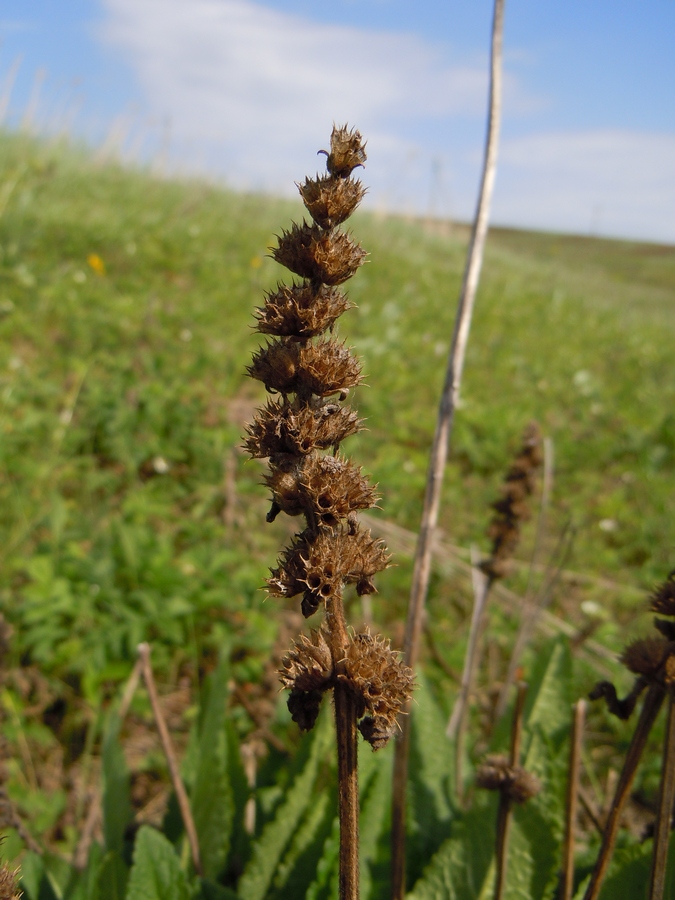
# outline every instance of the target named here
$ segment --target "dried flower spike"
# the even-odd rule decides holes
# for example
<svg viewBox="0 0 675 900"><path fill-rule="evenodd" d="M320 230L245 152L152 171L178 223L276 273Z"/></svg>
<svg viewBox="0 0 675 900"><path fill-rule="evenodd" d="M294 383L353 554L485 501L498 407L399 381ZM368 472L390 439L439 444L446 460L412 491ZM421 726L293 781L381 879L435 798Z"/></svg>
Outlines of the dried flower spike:
<svg viewBox="0 0 675 900"><path fill-rule="evenodd" d="M495 511L488 533L493 542L491 556L481 564L482 570L492 579L503 578L508 572L509 561L519 541L521 523L529 518L530 514L528 499L535 489L536 472L543 462L541 434L538 425L532 421L525 430L521 448L508 471L502 489L502 497L491 505Z"/></svg>
<svg viewBox="0 0 675 900"><path fill-rule="evenodd" d="M302 595L301 608L305 618L324 610L323 624L310 635L296 640L283 661L280 679L289 692L288 707L295 722L305 731L316 723L323 693L333 690L337 734L340 825L340 897L358 897L358 830L357 727L375 750L385 745L395 730L397 713L408 703L412 689L412 673L384 639L366 634L349 636L342 599L345 585L354 584L358 594L375 593L373 575L387 567L389 559L384 545L358 526L357 511L375 506L378 494L359 468L337 452L344 439L361 428L357 413L344 403L351 389L361 382L361 366L351 350L333 336L324 336L351 304L337 286L352 277L365 260L366 252L339 227L355 209L366 191L350 174L364 164L367 156L360 133L345 127L333 129L326 174L297 185L311 220L283 231L271 256L303 280L267 293L264 305L256 310L257 330L272 337L254 355L247 373L281 398L268 401L248 427L244 447L252 457L270 459L265 481L273 497L268 522L281 513L304 517L305 524L281 555L266 584L269 594L280 597Z"/></svg>

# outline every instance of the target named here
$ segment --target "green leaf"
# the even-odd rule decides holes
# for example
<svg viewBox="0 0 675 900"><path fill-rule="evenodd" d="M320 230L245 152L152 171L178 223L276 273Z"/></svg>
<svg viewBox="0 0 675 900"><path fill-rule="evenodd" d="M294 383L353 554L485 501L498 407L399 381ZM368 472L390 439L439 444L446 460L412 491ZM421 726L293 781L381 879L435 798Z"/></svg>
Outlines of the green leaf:
<svg viewBox="0 0 675 900"><path fill-rule="evenodd" d="M453 813L451 803L453 776L453 760L452 745L445 735L445 724L444 717L431 692L422 673L418 671L416 675L419 684L413 695L408 793L408 814L407 867L411 880L415 880L421 873L424 862L430 859L450 832L450 823Z"/></svg>
<svg viewBox="0 0 675 900"><path fill-rule="evenodd" d="M339 820L337 816L333 820L330 835L326 838L322 855L317 865L315 878L307 891L305 900L338 900L339 858L339 849L340 837Z"/></svg>
<svg viewBox="0 0 675 900"><path fill-rule="evenodd" d="M228 756L230 752L237 752L237 747L229 749L225 724L225 709L227 697L228 668L225 662L221 662L217 669L210 675L204 686L202 712L199 730L199 758L196 778L191 797L191 807L198 836L202 864L205 877L215 879L222 872L228 855L234 814L234 805L228 770Z"/></svg>
<svg viewBox="0 0 675 900"><path fill-rule="evenodd" d="M231 721L226 721L225 728L228 748L227 759L228 780L231 788L234 810L229 865L236 871L242 871L249 857L251 840L244 826L246 806L251 795L251 790L244 769L239 746L239 737Z"/></svg>
<svg viewBox="0 0 675 900"><path fill-rule="evenodd" d="M562 739L568 734L571 721L571 705L570 686L572 682L572 661L567 640L560 638L544 646L537 655L535 664L528 682L529 686L524 715L525 727L531 734L536 728L551 739Z"/></svg>
<svg viewBox="0 0 675 900"><path fill-rule="evenodd" d="M106 849L120 854L123 848L125 831L132 818L132 810L130 798L130 778L121 744L119 738L121 723L117 713L111 713L104 733L102 755L103 791L103 830Z"/></svg>
<svg viewBox="0 0 675 900"><path fill-rule="evenodd" d="M332 828L337 804L334 790L323 790L308 808L274 876L274 896L280 900L289 897L304 897L316 876L317 867L321 859L324 846Z"/></svg>
<svg viewBox="0 0 675 900"><path fill-rule="evenodd" d="M238 893L242 900L263 900L271 885L275 872L285 850L290 843L309 805L316 802L314 791L318 768L330 745L332 734L329 717L325 714L320 716L314 729L309 738L311 749L305 766L293 782L272 821L268 823L259 839L255 842L252 855L238 884Z"/></svg>
<svg viewBox="0 0 675 900"><path fill-rule="evenodd" d="M445 841L412 891L407 896L407 900L480 900L490 897L494 875L494 837L496 810L495 797L478 802L470 812L453 822L451 837Z"/></svg>
<svg viewBox="0 0 675 900"><path fill-rule="evenodd" d="M196 896L195 900L238 900L238 896L236 892L215 882L205 879L201 879L199 883L199 890Z"/></svg>
<svg viewBox="0 0 675 900"><path fill-rule="evenodd" d="M95 872L94 883L89 892L89 900L125 900L126 891L129 874L129 868L120 855L116 852L108 851L103 857Z"/></svg>
<svg viewBox="0 0 675 900"><path fill-rule="evenodd" d="M133 862L130 874L126 900L190 900L191 893L174 848L161 833L149 826L143 826L138 833L134 847Z"/></svg>
<svg viewBox="0 0 675 900"><path fill-rule="evenodd" d="M40 887L45 871L44 863L42 857L38 854L32 851L28 851L24 856L21 865L21 888L28 900L39 900L40 894Z"/></svg>
<svg viewBox="0 0 675 900"><path fill-rule="evenodd" d="M380 850L383 836L386 840L388 853L389 835L387 828L390 824L391 810L391 794L393 759L393 740L386 747L374 754L365 742L360 744L361 809L360 814L360 875L361 897L366 900L370 897L373 886L373 875L372 870Z"/></svg>

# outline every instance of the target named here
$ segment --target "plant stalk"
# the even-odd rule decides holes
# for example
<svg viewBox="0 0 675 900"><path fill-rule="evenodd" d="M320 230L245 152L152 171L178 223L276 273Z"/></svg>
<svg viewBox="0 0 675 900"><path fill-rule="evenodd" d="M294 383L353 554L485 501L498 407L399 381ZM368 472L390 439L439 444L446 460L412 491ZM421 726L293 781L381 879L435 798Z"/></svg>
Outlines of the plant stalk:
<svg viewBox="0 0 675 900"><path fill-rule="evenodd" d="M439 511L441 488L453 421L458 398L476 291L479 280L488 226L490 206L496 172L497 149L501 114L502 54L504 0L495 0L492 31L489 112L481 187L468 251L467 262L458 307L429 466L422 519L416 551L404 647L404 661L409 666L414 667L418 654L425 605L430 579L432 552ZM408 772L410 714L401 718L402 735L396 745L393 782L392 861L392 898L402 900L405 889L405 796ZM410 703L404 711L410 713Z"/></svg>
<svg viewBox="0 0 675 900"><path fill-rule="evenodd" d="M503 900L506 882L508 843L510 827L512 801L506 791L502 791L499 803L496 834L496 877L494 899ZM517 686L517 695L512 728L511 740L510 763L511 767L516 767L519 763L524 705L528 685L521 681Z"/></svg>
<svg viewBox="0 0 675 900"><path fill-rule="evenodd" d="M563 858L563 874L561 894L561 900L571 900L573 891L574 875L574 856L578 802L579 780L583 732L586 709L586 701L582 699L575 704L570 750L567 791L565 840Z"/></svg>
<svg viewBox="0 0 675 900"><path fill-rule="evenodd" d="M463 770L464 750L470 693L474 683L479 659L479 641L483 630L484 612L487 605L487 601L494 579L483 575L478 569L474 568L477 584L468 641L460 690L446 729L446 735L451 739L455 736L455 792L460 803L463 796Z"/></svg>
<svg viewBox="0 0 675 900"><path fill-rule="evenodd" d="M338 783L340 838L339 873L339 900L358 900L360 894L359 885L359 811L357 719L356 710L356 699L346 687L338 684L334 689L334 695L338 765Z"/></svg>
<svg viewBox="0 0 675 900"><path fill-rule="evenodd" d="M672 816L675 799L675 689L671 686L668 691L669 699L668 719L664 747L658 812L655 827L652 866L650 880L649 900L661 900L664 896L666 868Z"/></svg>
<svg viewBox="0 0 675 900"><path fill-rule="evenodd" d="M639 762L645 747L648 737L665 697L665 691L659 684L652 684L649 689L644 700L638 723L629 747L621 774L616 789L614 798L608 819L604 829L602 845L584 900L597 900L612 854L624 806L629 795Z"/></svg>
<svg viewBox="0 0 675 900"><path fill-rule="evenodd" d="M197 833L191 811L187 794L181 777L177 758L172 743L167 725L161 710L150 659L151 648L146 642L138 645L137 651L142 664L142 671L163 748L169 768L171 778L185 827L190 847L192 860L196 873L201 876L203 874Z"/></svg>

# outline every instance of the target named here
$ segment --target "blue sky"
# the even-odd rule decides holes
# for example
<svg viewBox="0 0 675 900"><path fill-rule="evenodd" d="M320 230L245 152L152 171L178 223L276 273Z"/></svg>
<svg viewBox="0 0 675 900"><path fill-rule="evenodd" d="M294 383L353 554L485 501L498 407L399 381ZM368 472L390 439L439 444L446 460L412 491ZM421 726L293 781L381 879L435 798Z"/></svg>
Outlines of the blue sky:
<svg viewBox="0 0 675 900"><path fill-rule="evenodd" d="M294 182L319 165L314 151L326 145L332 122L350 121L368 138L368 203L374 209L470 218L475 202L484 135L491 0L330 0L24 0L3 0L0 17L0 110L9 124L50 132L68 130L132 162L150 162L178 172L203 174L236 186L291 194ZM670 0L566 0L506 0L504 121L492 220L500 224L675 242L675 4Z"/></svg>

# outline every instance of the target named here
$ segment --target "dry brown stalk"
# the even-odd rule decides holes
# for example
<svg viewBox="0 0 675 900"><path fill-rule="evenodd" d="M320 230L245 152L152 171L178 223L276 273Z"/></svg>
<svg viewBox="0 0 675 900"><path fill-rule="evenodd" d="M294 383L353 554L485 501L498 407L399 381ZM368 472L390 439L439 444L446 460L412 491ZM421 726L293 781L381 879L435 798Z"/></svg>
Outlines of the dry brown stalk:
<svg viewBox="0 0 675 900"><path fill-rule="evenodd" d="M455 737L455 756L456 792L460 802L463 795L463 780L462 769L468 714L468 703L480 661L480 642L483 630L488 598L493 584L509 571L512 554L519 541L521 524L530 516L528 500L534 489L536 472L541 463L541 439L537 423L530 423L525 430L522 446L509 468L501 488L501 497L491 505L495 511L488 531L493 543L490 557L481 562L476 558L472 560L473 567L474 603L461 687L447 727L446 733L449 738Z"/></svg>
<svg viewBox="0 0 675 900"><path fill-rule="evenodd" d="M629 796L638 765L653 725L663 702L665 690L659 685L653 683L646 695L639 720L626 756L604 831L601 849L585 895L583 900L597 900L612 854L624 807Z"/></svg>
<svg viewBox="0 0 675 900"><path fill-rule="evenodd" d="M574 856L576 835L577 813L579 794L579 781L583 735L586 707L586 701L582 699L577 702L574 709L573 725L570 743L566 805L566 824L563 857L563 873L561 893L561 900L571 900L573 891L574 875Z"/></svg>
<svg viewBox="0 0 675 900"><path fill-rule="evenodd" d="M388 566L389 557L383 544L361 527L356 511L374 507L378 495L358 468L338 453L342 441L362 428L354 409L342 403L361 379L359 360L334 336L335 321L352 305L336 286L351 278L367 255L339 226L352 214L365 190L352 176L352 171L366 162L365 146L359 131L333 127L329 152L325 151L328 174L307 180L298 188L313 224L293 225L279 237L271 256L302 279L300 283L278 286L256 313L258 331L272 337L255 353L247 374L263 382L270 393L280 395L261 408L248 428L244 447L253 458L270 458L265 481L272 493L272 505L267 518L271 522L280 512L305 518L304 527L281 554L267 582L269 594L284 598L302 595L301 609L305 618L324 611L321 627L296 639L282 662L281 681L290 691L288 706L294 720L304 731L313 728L324 692L333 691L337 742L340 839L339 892L341 900L357 900L359 893L359 811L357 757L357 731L377 750L394 734L399 713L412 691L412 674L385 640L366 631L353 635L347 629L343 600L344 586L354 584L359 597L376 592L372 577Z"/></svg>
<svg viewBox="0 0 675 900"><path fill-rule="evenodd" d="M502 47L504 0L495 0L492 31L489 114L481 188L468 251L467 263L459 299L456 319L429 466L419 538L416 551L404 647L405 663L412 667L416 664L431 570L432 551L439 512L441 489L455 411L457 404L476 291L478 286L489 217L489 212L495 177L499 128L501 115ZM410 737L410 716L405 716L401 723L402 732L396 746L393 782L392 821L392 898L402 900L405 892L405 817Z"/></svg>
<svg viewBox="0 0 675 900"><path fill-rule="evenodd" d="M649 900L662 900L664 895L666 870L673 809L675 798L675 686L671 685L668 691L669 699L668 719L664 747L658 810L655 828L652 866L651 871Z"/></svg>
<svg viewBox="0 0 675 900"><path fill-rule="evenodd" d="M151 647L146 643L140 643L137 648L138 656L141 661L142 672L163 749L169 768L171 779L178 803L190 846L192 860L195 871L199 875L203 875L197 833L188 798L180 773L179 766L166 721L161 710L150 659Z"/></svg>
<svg viewBox="0 0 675 900"><path fill-rule="evenodd" d="M621 660L625 667L636 676L633 688L625 698L619 700L614 684L607 682L598 683L589 696L592 700L604 697L610 712L622 719L629 719L642 692L648 688L639 720L628 750L603 835L601 849L584 900L595 900L599 894L611 857L623 808L628 797L636 771L650 732L666 695L671 698L664 754L664 772L661 787L660 804L651 880L652 897L662 896L668 840L675 788L672 762L675 751L675 723L673 719L672 699L675 686L675 573L673 569L664 582L653 591L650 601L650 610L669 619L654 618L654 625L660 636L636 639L625 648Z"/></svg>
<svg viewBox="0 0 675 900"><path fill-rule="evenodd" d="M495 900L502 900L505 891L507 863L508 840L510 827L512 799L511 793L507 790L502 790L500 796L497 825L496 848L496 869ZM519 767L520 750L522 734L522 725L524 706L527 689L527 684L522 682L517 685L517 695L512 728L510 756L510 768L516 771Z"/></svg>

